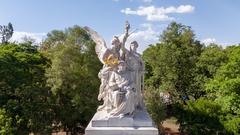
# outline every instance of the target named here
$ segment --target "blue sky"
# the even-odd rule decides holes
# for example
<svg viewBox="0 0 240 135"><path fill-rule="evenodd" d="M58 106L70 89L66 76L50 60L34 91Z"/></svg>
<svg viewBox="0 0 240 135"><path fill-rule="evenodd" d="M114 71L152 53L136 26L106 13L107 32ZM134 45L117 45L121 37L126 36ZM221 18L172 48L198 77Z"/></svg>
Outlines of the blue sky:
<svg viewBox="0 0 240 135"><path fill-rule="evenodd" d="M147 48L148 44L155 43L159 40L157 38L172 20L192 27L195 32L197 39L207 43L214 42L224 45L223 46L240 43L240 0L0 0L0 24L2 25L11 22L13 25L16 32L12 40L21 40L22 36L25 35L33 37L39 42L45 34L54 29L63 29L75 25L84 26L88 26L92 28L102 35L107 42L110 42L113 35L119 35L123 33L124 23L127 19L130 22L132 30L138 29L130 38L129 40L137 40L140 45L140 52Z"/></svg>

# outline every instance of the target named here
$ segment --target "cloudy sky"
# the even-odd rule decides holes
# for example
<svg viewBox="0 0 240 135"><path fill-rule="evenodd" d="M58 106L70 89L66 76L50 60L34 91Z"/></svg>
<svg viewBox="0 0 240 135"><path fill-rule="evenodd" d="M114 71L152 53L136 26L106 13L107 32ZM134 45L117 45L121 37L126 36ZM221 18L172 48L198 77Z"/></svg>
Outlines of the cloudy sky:
<svg viewBox="0 0 240 135"><path fill-rule="evenodd" d="M54 29L62 29L75 25L84 26L88 26L96 30L109 43L113 35L121 35L124 31L124 24L127 19L130 22L132 31L138 29L131 36L129 40L137 40L140 45L139 51L142 52L150 44L158 43L158 37L171 21L175 21L192 27L195 32L197 39L207 44L213 42L220 44L224 46L240 43L240 0L37 0L0 0L0 26L10 22L13 24L15 31L12 41L22 42L23 37L33 37L37 42L41 42L43 38L45 38L47 33Z"/></svg>

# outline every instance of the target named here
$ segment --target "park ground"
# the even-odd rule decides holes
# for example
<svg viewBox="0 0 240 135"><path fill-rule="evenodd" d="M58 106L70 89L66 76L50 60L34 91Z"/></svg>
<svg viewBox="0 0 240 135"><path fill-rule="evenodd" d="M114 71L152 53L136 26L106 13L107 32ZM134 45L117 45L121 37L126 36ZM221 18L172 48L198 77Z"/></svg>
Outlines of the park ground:
<svg viewBox="0 0 240 135"><path fill-rule="evenodd" d="M179 124L176 123L177 120L174 118L168 118L170 119L165 119L167 120L163 121L162 127L161 125L162 129L160 130L164 131L164 134L167 135L180 135L179 128Z"/></svg>

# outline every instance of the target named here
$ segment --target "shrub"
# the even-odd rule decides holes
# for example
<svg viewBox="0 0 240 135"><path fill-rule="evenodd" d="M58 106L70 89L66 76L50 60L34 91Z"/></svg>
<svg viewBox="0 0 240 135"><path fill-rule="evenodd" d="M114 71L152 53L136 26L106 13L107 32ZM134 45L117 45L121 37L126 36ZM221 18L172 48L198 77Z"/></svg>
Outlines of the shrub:
<svg viewBox="0 0 240 135"><path fill-rule="evenodd" d="M9 116L7 114L5 109L0 109L0 134L3 135L13 135L14 129L12 125L12 118Z"/></svg>
<svg viewBox="0 0 240 135"><path fill-rule="evenodd" d="M189 101L188 100L187 105L181 105L179 104L175 105L175 111L174 111L180 125L180 132L185 133L187 133L193 135L214 135L222 133L223 134L229 134L231 133L226 133L226 131L219 117L223 115L221 111L221 106L214 102L210 100L202 98L201 98L195 101Z"/></svg>
<svg viewBox="0 0 240 135"><path fill-rule="evenodd" d="M150 115L153 120L157 125L158 129L160 129L160 125L158 124L161 124L166 117L166 106L163 102L163 100L160 96L160 94L159 90L155 89L151 87L147 87L145 90L144 96L145 98L145 103L148 111Z"/></svg>

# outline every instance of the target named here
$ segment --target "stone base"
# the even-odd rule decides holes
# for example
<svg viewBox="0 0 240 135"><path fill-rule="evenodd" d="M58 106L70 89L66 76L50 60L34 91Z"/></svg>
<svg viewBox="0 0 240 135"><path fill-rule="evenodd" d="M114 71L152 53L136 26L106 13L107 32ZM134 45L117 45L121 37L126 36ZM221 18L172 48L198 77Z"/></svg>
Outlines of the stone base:
<svg viewBox="0 0 240 135"><path fill-rule="evenodd" d="M85 135L158 135L158 130L154 125L151 119L146 111L140 111L135 114L133 118L131 117L125 117L121 118L117 117L111 117L109 119L106 112L97 112L87 127L85 131Z"/></svg>
<svg viewBox="0 0 240 135"><path fill-rule="evenodd" d="M152 121L147 112L145 111L139 111L134 114L134 117L126 116L122 118L116 117L108 117L108 116L107 112L103 111L100 111L95 114L91 121L92 123L92 127L150 127L154 126Z"/></svg>
<svg viewBox="0 0 240 135"><path fill-rule="evenodd" d="M154 127L92 127L91 125L91 121L85 131L85 135L158 135L158 129Z"/></svg>

